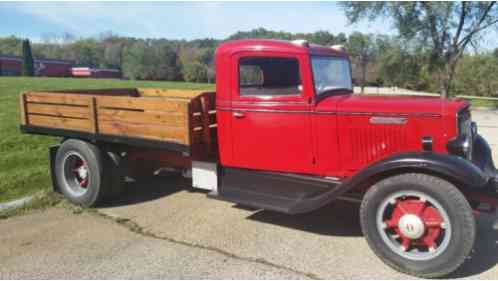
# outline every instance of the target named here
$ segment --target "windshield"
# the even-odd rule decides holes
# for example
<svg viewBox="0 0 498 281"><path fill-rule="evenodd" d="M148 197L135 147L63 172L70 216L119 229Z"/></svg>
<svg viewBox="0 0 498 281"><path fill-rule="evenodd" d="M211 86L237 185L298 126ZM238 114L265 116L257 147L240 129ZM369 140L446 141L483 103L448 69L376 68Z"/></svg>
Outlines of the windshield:
<svg viewBox="0 0 498 281"><path fill-rule="evenodd" d="M315 91L318 96L334 90L347 90L352 91L352 84L350 64L349 60L345 58L335 57L315 56L311 57L313 74L315 86Z"/></svg>

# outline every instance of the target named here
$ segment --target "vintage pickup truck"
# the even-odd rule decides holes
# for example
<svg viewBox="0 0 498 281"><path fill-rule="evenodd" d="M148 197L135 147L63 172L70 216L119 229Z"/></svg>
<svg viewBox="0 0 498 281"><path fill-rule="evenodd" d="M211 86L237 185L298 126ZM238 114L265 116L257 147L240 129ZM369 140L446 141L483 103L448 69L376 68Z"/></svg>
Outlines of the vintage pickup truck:
<svg viewBox="0 0 498 281"><path fill-rule="evenodd" d="M63 142L50 148L50 159L54 188L62 193L73 203L91 207L120 193L125 176L143 176L165 167L180 169L192 179L192 187L210 190L209 197L264 209L293 214L313 211L338 199L361 201L360 218L362 230L371 248L385 263L402 272L424 277L444 276L459 267L472 250L476 234L475 211L493 210L498 206L497 185L498 179L488 144L477 132L476 124L472 122L468 103L462 100L425 97L369 96L353 94L350 59L344 49L339 46L326 47L310 44L306 41L240 40L221 44L216 52L216 92L143 89L75 90L52 92L24 92L20 98L22 131L26 133L60 136Z"/></svg>

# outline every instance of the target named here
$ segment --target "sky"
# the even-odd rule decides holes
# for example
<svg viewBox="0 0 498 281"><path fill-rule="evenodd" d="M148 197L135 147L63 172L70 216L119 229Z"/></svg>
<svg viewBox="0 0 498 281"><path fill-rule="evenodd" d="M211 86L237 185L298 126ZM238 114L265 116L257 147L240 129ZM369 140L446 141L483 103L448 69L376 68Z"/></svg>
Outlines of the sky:
<svg viewBox="0 0 498 281"><path fill-rule="evenodd" d="M349 34L354 31L378 34L393 34L392 28L384 22L371 23L366 21L353 25L349 25L343 12L335 2L143 2L0 2L0 37L12 35L38 41L47 33L60 34L67 32L79 37L91 37L103 32L111 31L116 35L144 38L190 39L207 38L223 39L238 31L246 31L260 27L276 31L299 32L310 32L325 30L335 34L342 32Z"/></svg>

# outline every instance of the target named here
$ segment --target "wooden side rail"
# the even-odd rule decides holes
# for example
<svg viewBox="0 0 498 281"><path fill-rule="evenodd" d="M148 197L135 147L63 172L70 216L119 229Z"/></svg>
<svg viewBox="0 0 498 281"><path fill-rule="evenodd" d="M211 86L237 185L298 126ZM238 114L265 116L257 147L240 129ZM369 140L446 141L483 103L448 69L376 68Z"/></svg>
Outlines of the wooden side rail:
<svg viewBox="0 0 498 281"><path fill-rule="evenodd" d="M159 142L167 142L190 146L198 157L204 159L209 158L217 153L215 93L211 92L150 89L136 89L138 96L130 96L131 89L111 89L109 90L88 90L80 93L75 90L52 92L27 92L20 95L20 116L22 125L28 127L37 127L61 130L67 130L102 136L113 136L149 140Z"/></svg>

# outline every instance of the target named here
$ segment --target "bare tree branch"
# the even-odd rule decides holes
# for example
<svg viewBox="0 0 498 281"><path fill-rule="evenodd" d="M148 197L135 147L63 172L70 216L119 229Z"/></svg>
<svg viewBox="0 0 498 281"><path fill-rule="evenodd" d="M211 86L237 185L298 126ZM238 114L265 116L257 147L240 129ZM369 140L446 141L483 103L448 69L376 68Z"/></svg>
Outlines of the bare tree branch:
<svg viewBox="0 0 498 281"><path fill-rule="evenodd" d="M466 41L470 40L473 35L478 32L493 25L494 24L498 23L498 19L496 19L487 25L483 27L480 26L487 17L492 8L496 3L496 1L492 1L494 2L491 2L483 13L480 19L475 23L473 29L456 45L462 45L463 42ZM464 44L467 45L468 42Z"/></svg>
<svg viewBox="0 0 498 281"><path fill-rule="evenodd" d="M465 22L466 14L466 8L467 2L463 1L465 2L462 2L461 9L460 18L458 26L453 42L453 48L456 48L458 42Z"/></svg>
<svg viewBox="0 0 498 281"><path fill-rule="evenodd" d="M422 1L421 3L424 7L426 11L428 18L430 22L430 30L432 39L435 46L434 47L439 54L440 47L440 43L439 38L437 35L436 22L436 18L434 14L433 13L432 8L428 2Z"/></svg>
<svg viewBox="0 0 498 281"><path fill-rule="evenodd" d="M462 47L466 45L467 45L468 41L472 40L472 36L481 31L494 25L498 23L498 18L483 26L479 28L475 29L470 33L465 36L457 45Z"/></svg>

